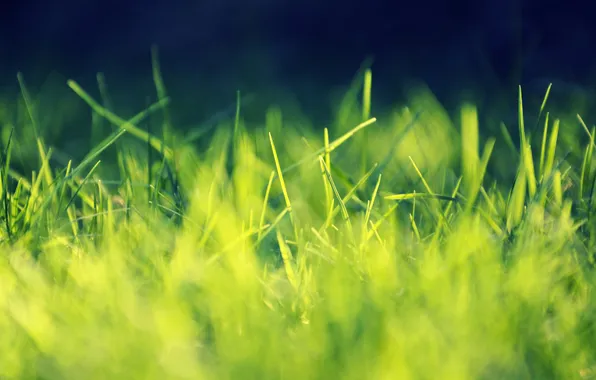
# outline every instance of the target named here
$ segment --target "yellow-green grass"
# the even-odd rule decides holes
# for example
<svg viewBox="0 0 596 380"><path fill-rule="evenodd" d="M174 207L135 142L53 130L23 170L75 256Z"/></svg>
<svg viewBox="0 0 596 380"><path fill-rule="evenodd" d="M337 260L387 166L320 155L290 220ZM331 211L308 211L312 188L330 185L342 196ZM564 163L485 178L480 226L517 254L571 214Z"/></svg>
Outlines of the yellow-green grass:
<svg viewBox="0 0 596 380"><path fill-rule="evenodd" d="M207 150L200 150L170 123L167 92L154 54L157 102L128 120L107 108L105 78L98 76L101 99L95 99L73 80L64 84L88 104L94 125L104 119L114 128L83 160L60 165L50 160L54 149L40 131L36 104L22 77L18 77L28 118L4 119L1 169L0 292L0 378L81 379L495 379L590 378L596 369L595 297L593 195L595 176L593 161L594 131L583 121L574 127L585 129L584 150L570 152L560 141L560 122L548 114L547 94L540 110L524 110L521 87L519 91L519 141L503 141L502 135L482 141L476 106L464 103L456 123L428 92L415 92L407 105L375 119L371 70L365 68L337 110L337 122L326 129L308 126L273 106L260 124L243 119L239 95L236 113L211 134ZM488 163L503 158L492 153L502 146L516 151L515 182L494 184ZM13 167L15 146L28 144L21 131L31 131L38 161L36 172L26 174ZM148 130L142 124L149 116L159 118L161 127ZM526 133L530 122L540 133Z"/></svg>

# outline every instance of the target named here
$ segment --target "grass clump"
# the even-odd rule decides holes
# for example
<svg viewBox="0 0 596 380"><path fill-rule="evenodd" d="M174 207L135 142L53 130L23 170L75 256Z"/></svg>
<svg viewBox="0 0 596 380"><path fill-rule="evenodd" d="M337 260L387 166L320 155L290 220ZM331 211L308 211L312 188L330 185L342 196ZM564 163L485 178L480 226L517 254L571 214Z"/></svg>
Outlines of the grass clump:
<svg viewBox="0 0 596 380"><path fill-rule="evenodd" d="M210 141L202 150L171 125L166 91L158 69L153 72L158 96L155 103L128 120L109 109L105 87L98 101L72 80L67 85L91 108L94 129L106 120L113 129L81 161L53 162L54 148L39 129L36 105L21 77L22 103L29 117L18 125L5 120L1 170L0 327L0 378L179 379L194 378L311 378L442 378L465 379L588 378L596 361L594 318L594 250L593 189L596 178L593 162L594 129L585 128L588 136L583 152L565 152L559 141L560 123L546 112L546 99L538 113L537 133L527 133L521 89L519 93L519 142L494 138L481 141L476 107L465 104L456 124L427 91L413 93L410 105L378 119L371 117L371 73L366 69L337 111L337 123L321 131L293 122L277 108L269 109L263 126L243 120L239 98L235 114L216 129L188 133ZM37 169L28 174L14 166L18 154L12 132L18 128L31 131L38 159ZM518 162L512 184L497 183L489 165L503 147L513 150Z"/></svg>

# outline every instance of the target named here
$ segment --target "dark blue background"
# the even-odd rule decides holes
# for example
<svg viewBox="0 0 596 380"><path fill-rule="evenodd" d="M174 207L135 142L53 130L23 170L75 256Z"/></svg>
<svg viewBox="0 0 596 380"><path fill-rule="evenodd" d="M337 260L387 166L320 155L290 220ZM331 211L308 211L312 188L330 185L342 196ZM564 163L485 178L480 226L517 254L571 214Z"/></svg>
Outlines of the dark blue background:
<svg viewBox="0 0 596 380"><path fill-rule="evenodd" d="M590 7L576 2L493 0L465 1L358 1L276 0L132 1L37 1L29 0L2 5L0 55L2 62L0 72L3 84L14 84L17 70L23 71L31 83L40 83L52 70L92 86L95 73L102 70L114 86L150 92L150 45L157 44L160 48L164 74L173 94L189 108L200 94L202 106L213 107L234 96L235 89L275 94L276 88L297 94L303 103L314 102L312 93L347 84L365 57L374 56L375 88L383 98L391 98L406 81L415 78L426 82L443 99L449 100L456 88L483 87L488 91L515 91L515 85L542 78L556 79L587 85L591 82L596 35Z"/></svg>

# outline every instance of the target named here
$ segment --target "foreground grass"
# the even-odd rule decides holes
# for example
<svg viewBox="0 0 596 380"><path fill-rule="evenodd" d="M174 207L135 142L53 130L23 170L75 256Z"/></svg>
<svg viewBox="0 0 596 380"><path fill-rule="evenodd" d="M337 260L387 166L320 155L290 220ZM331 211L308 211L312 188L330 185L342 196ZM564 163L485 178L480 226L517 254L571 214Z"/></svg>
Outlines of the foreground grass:
<svg viewBox="0 0 596 380"><path fill-rule="evenodd" d="M510 138L481 142L475 107L465 104L455 125L429 94L414 94L410 105L378 120L370 116L370 71L363 72L338 110L336 124L319 133L272 107L262 127L251 127L242 119L240 101L235 116L211 132L206 150L197 150L195 138L205 140L202 130L183 136L169 125L166 93L155 61L158 102L128 121L99 104L109 104L107 92L96 101L74 82L67 83L93 110L93 128L106 119L114 130L79 162L56 163L51 157L54 151L41 135L35 104L21 78L23 94L21 125L5 123L2 163L2 213L0 271L0 378L170 379L197 378L339 378L462 379L589 378L596 363L593 251L593 128L580 151L559 146L560 123L545 112L524 117L520 90L519 143ZM12 166L26 146L22 131L30 131L39 166L31 175ZM495 161L517 162L508 166L515 181L495 184L490 164ZM155 133L144 124L149 115L160 120Z"/></svg>

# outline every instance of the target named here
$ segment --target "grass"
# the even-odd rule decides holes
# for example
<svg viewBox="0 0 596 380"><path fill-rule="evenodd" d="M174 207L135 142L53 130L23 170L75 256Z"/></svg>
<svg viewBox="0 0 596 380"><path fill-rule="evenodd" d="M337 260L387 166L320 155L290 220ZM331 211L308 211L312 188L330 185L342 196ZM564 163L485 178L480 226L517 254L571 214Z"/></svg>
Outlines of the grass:
<svg viewBox="0 0 596 380"><path fill-rule="evenodd" d="M118 116L111 108L104 77L98 76L101 99L96 99L72 80L66 84L89 107L94 137L109 123L111 130L83 159L59 164L51 158L57 148L45 140L36 103L20 75L21 98L14 111L3 109L3 147L1 156L0 299L0 378L170 379L283 378L517 379L586 378L596 376L595 294L593 197L596 180L593 152L595 131L581 119L570 127L548 112L548 90L539 110L524 110L522 88L518 93L519 141L514 141L505 127L488 140L481 137L476 106L465 103L454 119L425 90L412 93L409 105L374 118L371 70L364 68L337 110L337 122L322 131L295 120L272 106L262 123L243 120L240 94L233 115L214 129L186 133L205 141L201 150L172 125L167 106L169 101L154 51L156 102L130 119ZM515 158L512 183L499 183L491 162ZM559 138L570 128L584 129L583 150L568 149ZM36 156L36 169L29 173L23 169Z"/></svg>

